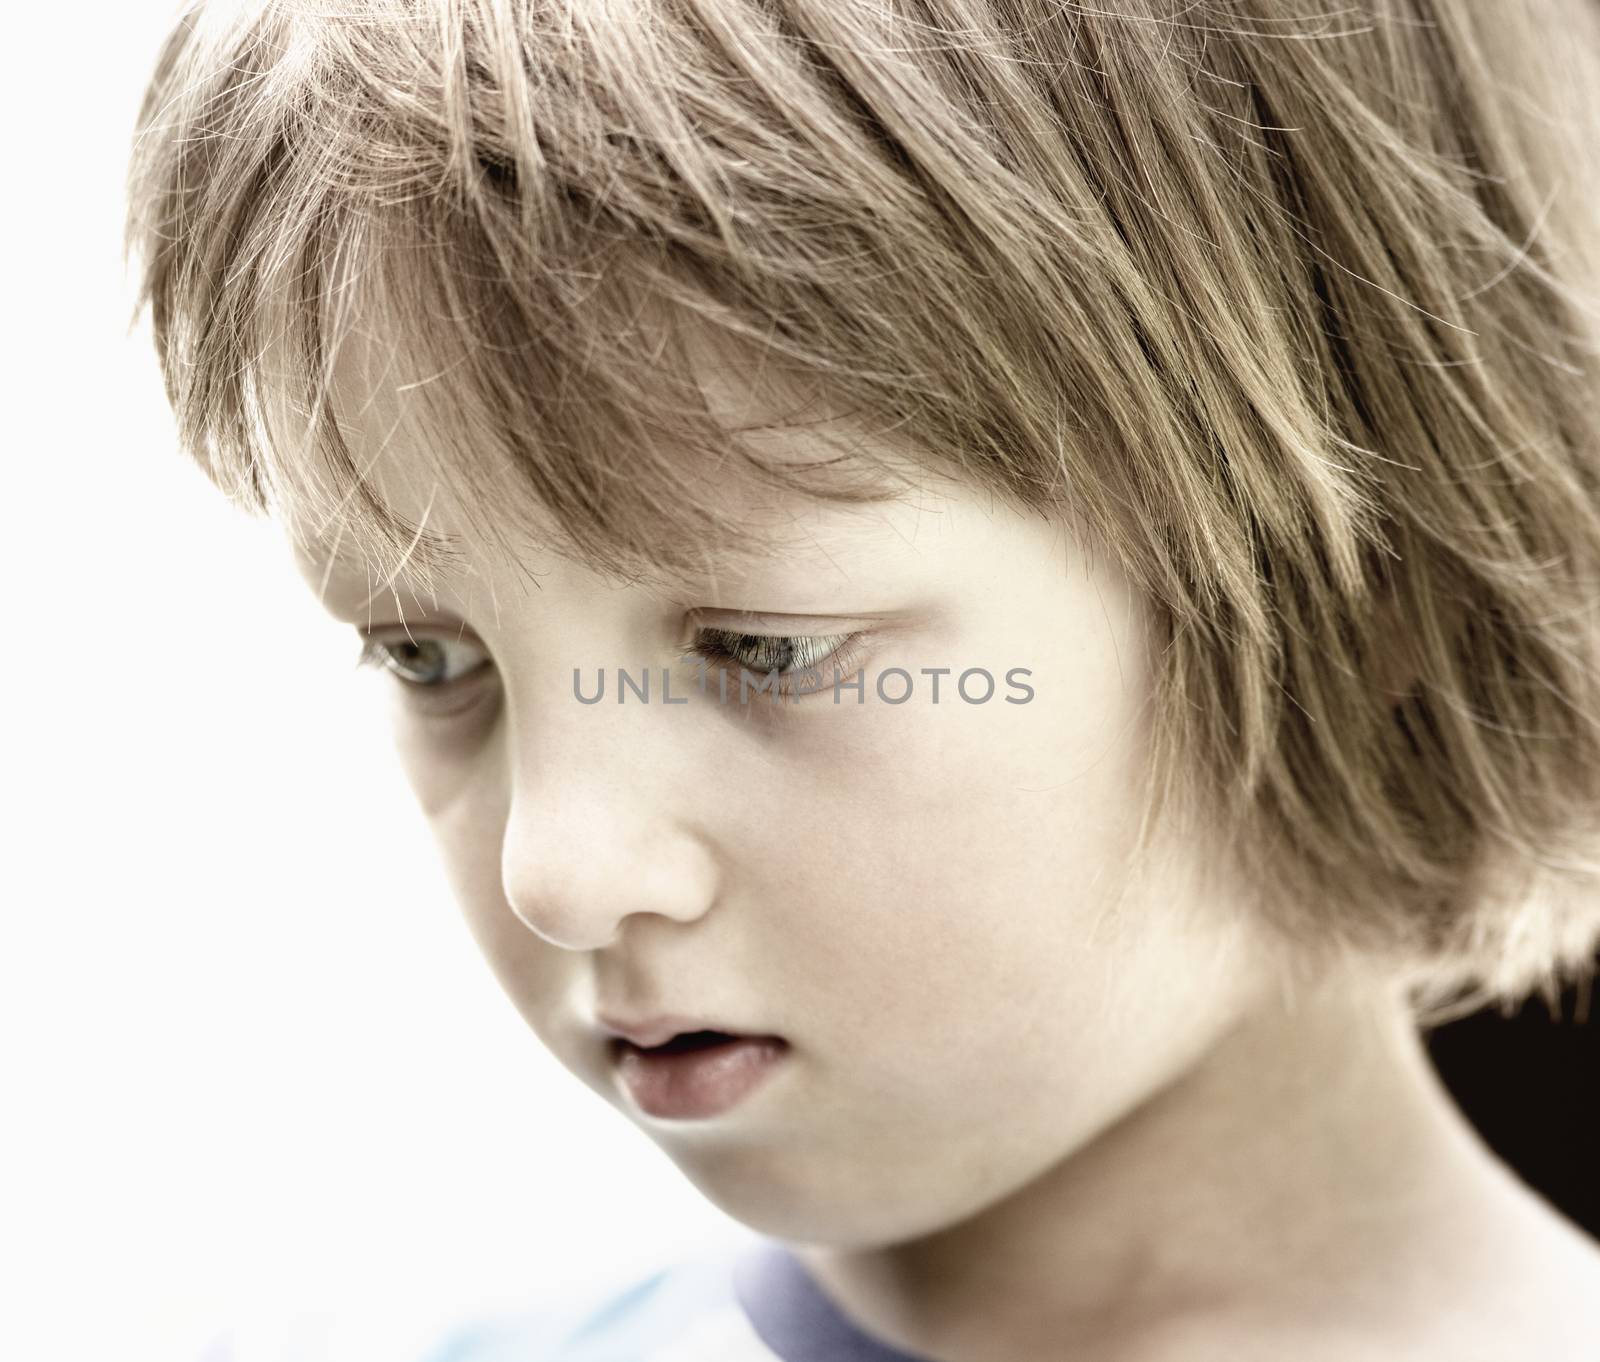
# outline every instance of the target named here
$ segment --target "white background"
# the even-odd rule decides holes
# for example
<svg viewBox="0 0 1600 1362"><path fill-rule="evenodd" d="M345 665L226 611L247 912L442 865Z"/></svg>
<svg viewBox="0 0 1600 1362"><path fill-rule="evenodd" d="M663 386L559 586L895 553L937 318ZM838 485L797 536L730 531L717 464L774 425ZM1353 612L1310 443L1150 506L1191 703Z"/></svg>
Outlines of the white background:
<svg viewBox="0 0 1600 1362"><path fill-rule="evenodd" d="M225 1324L263 1339L303 1326L340 1362L410 1362L435 1327L477 1309L557 1300L746 1232L706 1202L646 1137L550 1058L512 1010L467 935L390 746L376 674L354 671L355 634L322 615L275 529L235 511L178 452L145 324L128 333L133 283L121 260L123 173L138 97L173 6L148 0L14 6L6 18L4 267L6 273L3 549L9 646L3 668L5 835L0 851L0 1355L32 1362L189 1362Z"/></svg>

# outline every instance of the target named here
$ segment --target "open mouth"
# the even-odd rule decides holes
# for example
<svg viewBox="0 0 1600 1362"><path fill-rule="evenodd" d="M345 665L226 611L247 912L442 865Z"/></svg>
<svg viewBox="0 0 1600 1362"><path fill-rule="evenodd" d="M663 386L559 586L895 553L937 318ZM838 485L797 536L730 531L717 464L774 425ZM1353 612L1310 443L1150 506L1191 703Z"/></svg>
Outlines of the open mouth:
<svg viewBox="0 0 1600 1362"><path fill-rule="evenodd" d="M711 1030L681 1033L660 1045L645 1048L619 1036L611 1041L617 1076L640 1111L661 1119L701 1119L719 1115L733 1108L780 1066L789 1046L781 1037L738 1035Z"/></svg>
<svg viewBox="0 0 1600 1362"><path fill-rule="evenodd" d="M704 1030L681 1033L663 1044L651 1047L638 1046L622 1037L614 1041L618 1048L650 1055L667 1055L692 1052L751 1038L718 1031Z"/></svg>

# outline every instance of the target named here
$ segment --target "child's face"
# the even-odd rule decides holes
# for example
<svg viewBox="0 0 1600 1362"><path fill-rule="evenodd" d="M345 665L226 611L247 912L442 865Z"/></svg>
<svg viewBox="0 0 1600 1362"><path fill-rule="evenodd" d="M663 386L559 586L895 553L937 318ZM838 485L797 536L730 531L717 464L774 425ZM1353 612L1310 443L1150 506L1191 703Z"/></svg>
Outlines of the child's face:
<svg viewBox="0 0 1600 1362"><path fill-rule="evenodd" d="M1162 844L1164 855L1129 864L1147 754L1143 710L1153 680L1142 605L1113 563L1089 561L1063 529L1021 516L978 493L939 491L868 509L786 507L771 520L783 551L692 596L612 582L549 556L537 559L538 589L487 561L436 604L376 595L358 567L331 577L328 607L394 641L438 639L451 676L492 657L488 681L466 682L463 713L440 718L395 698L397 744L474 933L526 1021L566 1066L650 1134L715 1205L759 1231L794 1240L863 1246L935 1231L1017 1191L1198 1060L1255 998L1268 977L1258 939L1219 880L1201 878L1200 847ZM597 1011L632 1019L670 1012L790 1044L775 1071L738 1105L712 1120L660 1120L642 1113L621 1084ZM673 658L695 627L831 637L871 630L850 669L865 669L865 702L827 689L792 702L757 698L718 703L714 669L702 695L693 666ZM411 447L394 435L377 470L383 496L415 522L429 501ZM363 465L386 433L381 394L351 434ZM616 668L651 673L650 702L616 702ZM876 694L876 678L892 666L911 673L911 699L891 705ZM954 679L972 667L994 675L993 698L969 704ZM605 700L588 706L574 697L574 667L588 696L606 671ZM688 704L661 703L661 667ZM428 527L457 530L436 500ZM921 668L944 668L937 701ZM737 407L733 375L712 390ZM907 686L897 673L883 682L891 699ZM314 588L323 564L301 564ZM782 437L803 456L806 435Z"/></svg>

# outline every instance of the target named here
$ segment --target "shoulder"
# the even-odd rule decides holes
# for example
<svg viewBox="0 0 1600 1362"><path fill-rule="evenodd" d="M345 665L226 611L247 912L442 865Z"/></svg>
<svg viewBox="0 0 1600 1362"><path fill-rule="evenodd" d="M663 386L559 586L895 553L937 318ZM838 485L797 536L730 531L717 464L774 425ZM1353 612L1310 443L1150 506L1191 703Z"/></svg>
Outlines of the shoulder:
<svg viewBox="0 0 1600 1362"><path fill-rule="evenodd" d="M759 1341L739 1303L733 1284L733 1266L740 1250L722 1248L663 1265L584 1293L580 1301L471 1322L451 1331L416 1362L777 1362L776 1356Z"/></svg>

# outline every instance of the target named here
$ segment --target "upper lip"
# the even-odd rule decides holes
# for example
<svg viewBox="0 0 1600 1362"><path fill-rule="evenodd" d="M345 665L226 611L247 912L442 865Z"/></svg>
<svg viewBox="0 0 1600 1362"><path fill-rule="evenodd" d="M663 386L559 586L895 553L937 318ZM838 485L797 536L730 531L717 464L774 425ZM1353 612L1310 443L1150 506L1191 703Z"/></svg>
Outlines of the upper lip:
<svg viewBox="0 0 1600 1362"><path fill-rule="evenodd" d="M702 1018L692 1018L680 1015L661 1015L635 1020L625 1020L601 1013L596 1019L611 1038L625 1039L641 1047L648 1048L663 1044L680 1034L704 1031L715 1031L737 1036L747 1034Z"/></svg>

